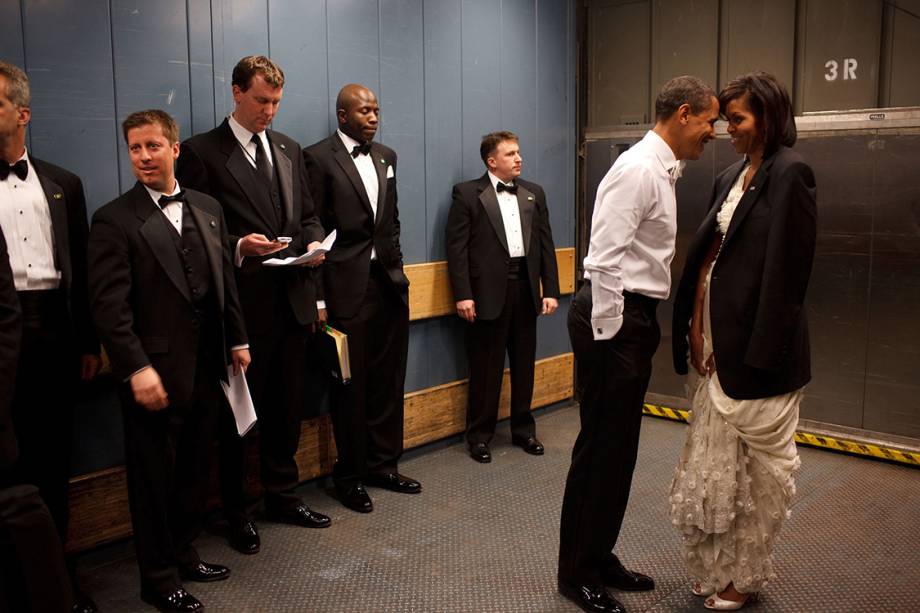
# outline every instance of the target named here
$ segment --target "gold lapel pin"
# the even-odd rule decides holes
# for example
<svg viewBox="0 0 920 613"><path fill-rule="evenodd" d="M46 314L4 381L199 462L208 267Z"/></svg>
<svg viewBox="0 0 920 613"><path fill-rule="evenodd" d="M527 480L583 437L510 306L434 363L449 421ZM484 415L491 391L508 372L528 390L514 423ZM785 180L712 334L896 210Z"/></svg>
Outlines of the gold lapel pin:
<svg viewBox="0 0 920 613"><path fill-rule="evenodd" d="M63 198L63 194L59 192L53 194L53 198L56 200L60 200Z"/></svg>

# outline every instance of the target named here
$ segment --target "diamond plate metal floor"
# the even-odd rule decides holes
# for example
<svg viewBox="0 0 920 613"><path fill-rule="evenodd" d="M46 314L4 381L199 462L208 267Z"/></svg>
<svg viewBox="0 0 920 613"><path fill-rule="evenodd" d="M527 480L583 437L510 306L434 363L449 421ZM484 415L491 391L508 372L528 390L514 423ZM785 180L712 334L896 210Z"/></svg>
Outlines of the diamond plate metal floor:
<svg viewBox="0 0 920 613"><path fill-rule="evenodd" d="M500 424L490 465L478 465L467 456L462 442L432 447L401 462L402 471L421 480L425 491L416 497L370 488L376 511L366 516L346 510L314 483L301 488L308 505L333 517L333 527L314 531L260 521L263 551L252 558L235 553L215 532L203 535L197 543L204 560L230 565L233 574L226 583L186 585L213 612L403 613L426 612L570 612L578 609L556 593L555 578L559 510L571 446L578 428L577 410L568 406L538 416L538 434L547 448L544 457L532 457L511 446L506 424ZM745 611L821 612L826 611L920 611L920 470L800 447L803 463L792 515L781 534L776 553L778 580L767 587L760 601ZM631 498L617 552L629 566L652 575L658 584L654 592L617 594L630 611L705 611L701 600L689 594L689 580L678 558L679 542L666 517L666 492L686 426L646 416ZM94 596L102 611L148 611L138 596L137 571L130 542L107 547L84 556L78 568L86 590Z"/></svg>

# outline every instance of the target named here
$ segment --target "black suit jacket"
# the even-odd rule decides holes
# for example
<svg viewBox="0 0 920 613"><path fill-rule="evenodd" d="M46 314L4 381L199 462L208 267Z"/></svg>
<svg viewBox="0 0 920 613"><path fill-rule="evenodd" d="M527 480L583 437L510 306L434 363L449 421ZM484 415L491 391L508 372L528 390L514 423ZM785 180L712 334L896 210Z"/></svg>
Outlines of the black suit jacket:
<svg viewBox="0 0 920 613"><path fill-rule="evenodd" d="M11 416L11 404L15 383L21 336L21 319L20 306L14 284L12 271L9 262L6 240L0 228L0 487L3 486L2 474L12 466L19 454Z"/></svg>
<svg viewBox="0 0 920 613"><path fill-rule="evenodd" d="M716 367L723 390L734 399L762 398L789 392L804 386L810 379L810 351L804 300L812 267L816 238L816 190L814 173L797 152L782 146L777 152L764 161L736 208L713 270L710 293L710 311ZM698 277L707 251L717 232L716 215L744 164L743 159L725 170L716 179L709 211L690 245L673 312L673 354L675 369L682 374L687 373L688 335Z"/></svg>
<svg viewBox="0 0 920 613"><path fill-rule="evenodd" d="M172 404L185 405L192 395L198 350L198 334L191 295L174 240L170 234L175 231L141 184L137 183L131 190L99 209L94 216L89 239L90 289L94 319L116 375L122 381L146 365L152 365L158 372ZM211 273L211 290L217 300L217 314L223 333L223 344L210 348L213 355L220 356L229 364L229 347L248 343L236 289L223 211L215 199L187 188L183 215L191 215L204 242Z"/></svg>
<svg viewBox="0 0 920 613"><path fill-rule="evenodd" d="M216 129L194 136L182 143L176 171L179 184L206 193L218 200L223 207L229 234L229 243L232 254L240 238L251 233L262 233L270 239L280 236L289 236L293 240L287 249L263 258L246 257L237 273L238 288L243 309L250 328L268 325L277 314L273 300L276 292L275 285L281 279L286 285L290 305L300 323L306 325L316 320L316 293L313 269L301 267L264 268L261 261L270 257L284 257L303 254L310 242L324 239L322 227L314 212L313 201L307 186L300 145L285 135L268 129L267 134L271 145L273 161L279 180L284 221L276 223L268 191L258 181L252 167L225 119Z"/></svg>
<svg viewBox="0 0 920 613"><path fill-rule="evenodd" d="M322 266L324 298L328 309L334 317L351 317L357 313L363 301L370 271L370 254L373 247L391 283L408 306L408 280L403 271L395 173L398 158L391 148L372 142L370 155L377 173L379 191L377 211L375 215L362 180L351 156L336 133L329 137L307 148L303 152L311 192L326 233L337 230L336 242ZM388 169L392 169L391 177L387 177Z"/></svg>
<svg viewBox="0 0 920 613"><path fill-rule="evenodd" d="M52 224L55 252L55 263L61 274L60 288L65 292L71 326L79 354L99 355L99 343L90 314L87 281L86 250L88 226L86 204L82 182L76 175L50 163L31 157L30 161L35 169L48 203Z"/></svg>
<svg viewBox="0 0 920 613"><path fill-rule="evenodd" d="M504 305L510 254L497 196L486 173L478 180L455 184L446 229L447 260L455 301L471 299L475 300L477 318L486 320L498 318ZM518 186L517 196L529 279L536 312L541 312L540 281L544 297L559 298L559 288L557 264L544 191L539 185L518 178L514 181Z"/></svg>

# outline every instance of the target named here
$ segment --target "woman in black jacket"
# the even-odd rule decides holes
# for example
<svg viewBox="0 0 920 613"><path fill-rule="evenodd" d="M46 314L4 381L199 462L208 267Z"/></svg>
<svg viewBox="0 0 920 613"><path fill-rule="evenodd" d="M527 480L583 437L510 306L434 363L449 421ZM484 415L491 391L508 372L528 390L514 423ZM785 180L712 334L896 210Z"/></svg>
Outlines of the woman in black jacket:
<svg viewBox="0 0 920 613"><path fill-rule="evenodd" d="M670 490L671 521L683 536L683 559L697 581L692 591L706 598L707 609L737 610L773 576L771 551L794 492L793 472L800 464L793 439L803 387L810 380L810 356L804 300L812 266L816 233L815 179L812 170L791 147L797 136L788 92L772 75L758 71L734 79L718 95L733 147L744 157L717 177L709 210L691 245L675 301L673 327L674 364L678 373L688 373L687 353L693 370L688 387L694 415Z"/></svg>

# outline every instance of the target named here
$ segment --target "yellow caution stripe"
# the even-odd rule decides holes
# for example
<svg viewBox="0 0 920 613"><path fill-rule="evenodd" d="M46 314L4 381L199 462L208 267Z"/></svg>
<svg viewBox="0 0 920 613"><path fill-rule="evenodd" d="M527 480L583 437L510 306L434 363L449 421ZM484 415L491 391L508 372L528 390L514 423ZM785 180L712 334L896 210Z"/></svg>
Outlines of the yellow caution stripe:
<svg viewBox="0 0 920 613"><path fill-rule="evenodd" d="M846 439L831 437L823 434L819 435L803 431L797 431L795 435L795 441L800 444L900 463L920 468L920 453ZM643 409L643 414L688 423L689 411L646 403Z"/></svg>

